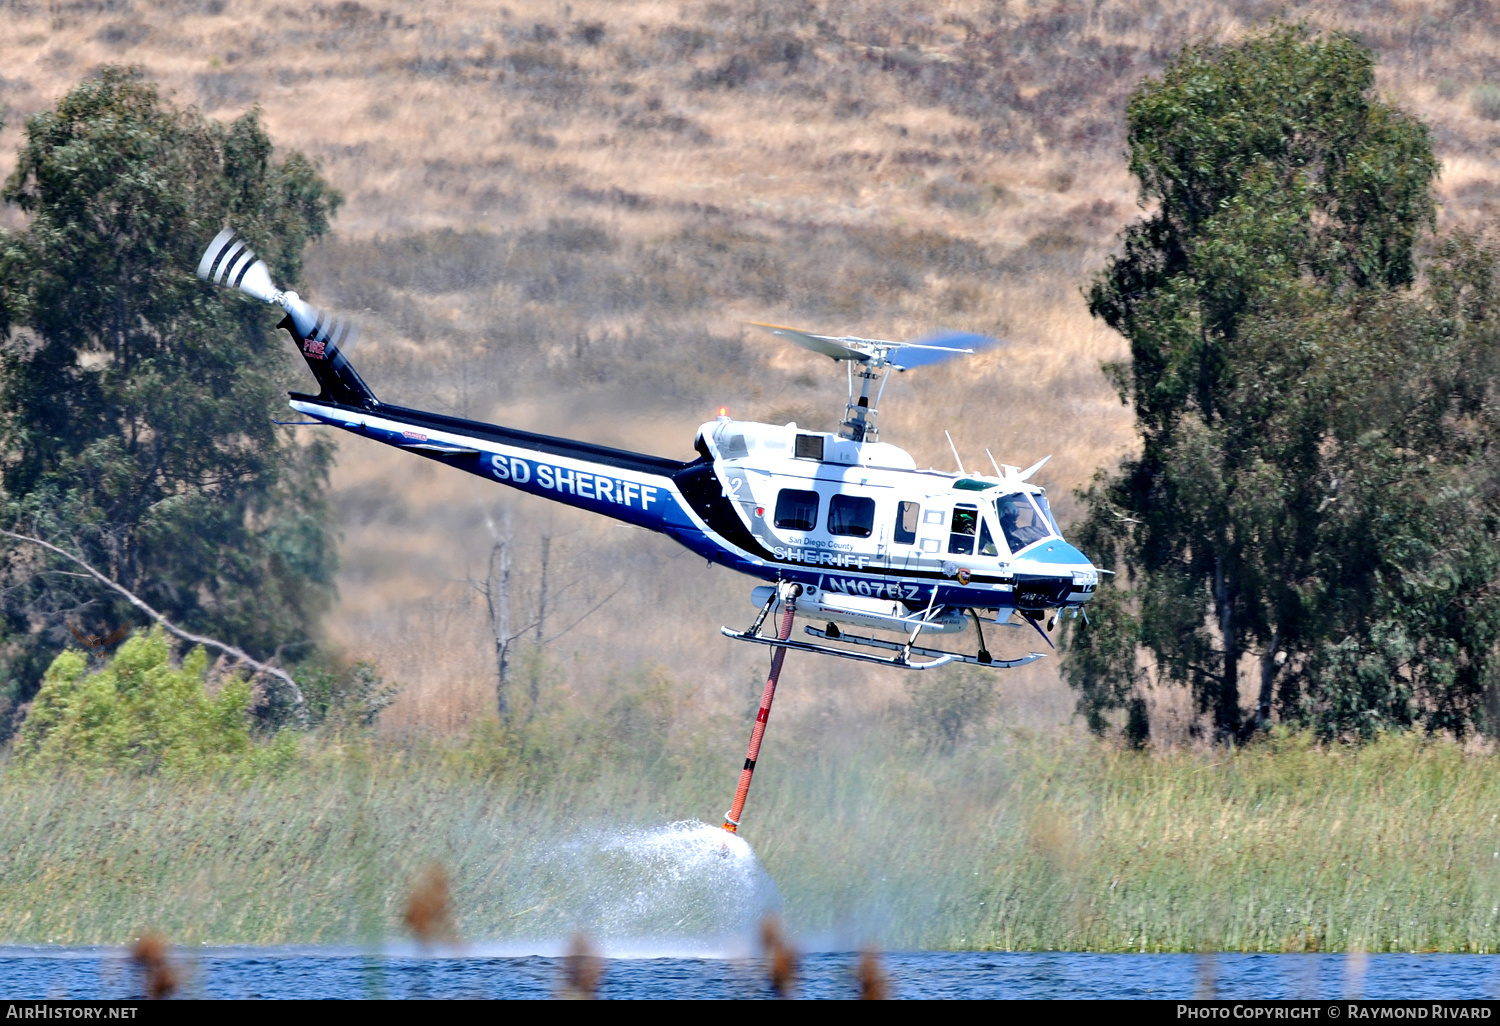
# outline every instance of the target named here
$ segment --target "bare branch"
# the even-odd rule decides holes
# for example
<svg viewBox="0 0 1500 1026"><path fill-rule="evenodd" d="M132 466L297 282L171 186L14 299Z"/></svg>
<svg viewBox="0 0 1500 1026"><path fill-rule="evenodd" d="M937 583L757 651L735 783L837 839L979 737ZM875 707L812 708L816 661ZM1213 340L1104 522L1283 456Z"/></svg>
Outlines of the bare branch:
<svg viewBox="0 0 1500 1026"><path fill-rule="evenodd" d="M540 644L547 644L560 638L582 622L599 609L622 590L626 582L622 581L610 594L606 596L561 631L546 639Z"/></svg>
<svg viewBox="0 0 1500 1026"><path fill-rule="evenodd" d="M300 712L304 709L304 696L293 678L285 671L255 659L239 648L206 636L194 634L178 627L132 592L97 570L81 558L59 547L41 539L0 529L0 536L43 548L81 567L90 577L124 597L129 603L163 626L166 630L185 641L216 649L251 667L256 671L278 679L290 688Z"/></svg>

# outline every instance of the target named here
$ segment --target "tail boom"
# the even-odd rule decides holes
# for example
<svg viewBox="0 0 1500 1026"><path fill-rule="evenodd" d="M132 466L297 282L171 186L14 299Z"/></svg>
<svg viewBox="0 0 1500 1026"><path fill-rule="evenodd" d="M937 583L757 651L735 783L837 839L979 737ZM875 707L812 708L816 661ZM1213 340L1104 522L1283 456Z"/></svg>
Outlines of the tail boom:
<svg viewBox="0 0 1500 1026"><path fill-rule="evenodd" d="M404 449L525 492L679 538L701 533L672 477L691 464L385 404L372 409L331 402L325 398L293 394L291 406L307 416L397 448Z"/></svg>

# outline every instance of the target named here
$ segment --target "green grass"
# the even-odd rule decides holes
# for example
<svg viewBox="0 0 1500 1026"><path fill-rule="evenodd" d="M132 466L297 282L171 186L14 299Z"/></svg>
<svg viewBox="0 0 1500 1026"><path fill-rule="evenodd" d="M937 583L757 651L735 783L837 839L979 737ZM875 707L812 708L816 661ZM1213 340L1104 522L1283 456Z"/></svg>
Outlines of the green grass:
<svg viewBox="0 0 1500 1026"><path fill-rule="evenodd" d="M1359 749L1322 749L1294 737L1231 753L1135 754L1080 739L1000 734L949 754L918 748L887 724L813 734L789 721L767 741L743 832L778 888L788 926L801 935L896 947L1177 951L1500 951L1500 760L1444 743L1396 736ZM683 896L608 919L600 907L626 908L645 870L598 853L608 832L696 817L715 823L735 781L734 755L599 760L574 745L544 780L521 772L478 774L493 738L463 748L312 744L294 770L253 782L121 775L51 776L10 764L0 769L0 942L118 943L149 927L183 943L331 943L397 935L404 896L420 872L435 860L450 871L460 931L471 940L561 935L578 926L685 934L730 926L702 881L682 880Z"/></svg>

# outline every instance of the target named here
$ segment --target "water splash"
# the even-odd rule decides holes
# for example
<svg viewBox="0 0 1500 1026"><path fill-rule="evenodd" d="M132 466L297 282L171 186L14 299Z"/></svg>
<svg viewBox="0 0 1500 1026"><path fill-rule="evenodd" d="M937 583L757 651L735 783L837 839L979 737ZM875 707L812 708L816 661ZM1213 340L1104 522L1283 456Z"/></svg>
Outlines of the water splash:
<svg viewBox="0 0 1500 1026"><path fill-rule="evenodd" d="M561 936L581 931L611 954L657 949L702 952L743 949L763 916L781 905L778 891L745 840L701 821L681 821L657 828L599 830L583 834L545 851L523 893L511 892L510 902L526 902L517 914L519 932L536 936Z"/></svg>

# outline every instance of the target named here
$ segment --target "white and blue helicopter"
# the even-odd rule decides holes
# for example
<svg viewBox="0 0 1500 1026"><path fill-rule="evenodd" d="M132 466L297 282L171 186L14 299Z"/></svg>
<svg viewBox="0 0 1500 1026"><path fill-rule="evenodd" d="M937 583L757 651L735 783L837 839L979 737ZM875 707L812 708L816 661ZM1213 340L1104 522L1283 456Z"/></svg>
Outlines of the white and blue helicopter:
<svg viewBox="0 0 1500 1026"><path fill-rule="evenodd" d="M694 443L699 458L685 462L396 406L379 401L347 359L357 335L347 321L329 319L294 293L280 290L251 248L227 228L211 242L196 271L201 279L233 287L287 312L280 325L290 333L321 388L317 396L291 392L291 407L305 416L529 493L665 534L706 559L768 582L751 593L761 612L748 630L721 629L730 638L920 671L956 661L996 668L1019 667L1043 656L1034 651L1015 659L995 658L986 649L981 623L1034 629L1045 640L1060 615L1078 615L1097 587L1100 571L1062 537L1042 487L1029 481L1047 459L1024 469L993 463L994 476L964 472L954 473L918 469L908 452L878 439L877 408L890 374L973 352L996 342L982 336L946 332L917 344L821 335L770 325L756 325L796 345L847 364L850 396L836 434L720 417L701 426ZM795 612L826 624L803 628L817 643L761 634L761 626L788 586L800 586ZM919 646L920 635L961 633L973 621L979 644L973 655ZM848 632L850 627L897 634L896 640Z"/></svg>

